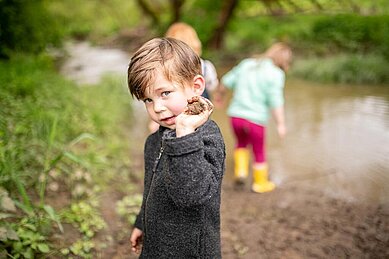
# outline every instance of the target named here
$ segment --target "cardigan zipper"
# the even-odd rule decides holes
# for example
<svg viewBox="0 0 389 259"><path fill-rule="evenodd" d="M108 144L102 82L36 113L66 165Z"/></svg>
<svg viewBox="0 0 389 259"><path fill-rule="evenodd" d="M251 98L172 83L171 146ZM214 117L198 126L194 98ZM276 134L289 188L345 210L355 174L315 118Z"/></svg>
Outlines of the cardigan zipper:
<svg viewBox="0 0 389 259"><path fill-rule="evenodd" d="M148 200L149 196L154 184L154 176L163 153L164 149L163 140L160 149L159 154L154 164L154 166L152 172L152 176L149 190L148 194L146 198L146 202L144 210L144 231L146 234L146 226L147 212L146 214Z"/></svg>

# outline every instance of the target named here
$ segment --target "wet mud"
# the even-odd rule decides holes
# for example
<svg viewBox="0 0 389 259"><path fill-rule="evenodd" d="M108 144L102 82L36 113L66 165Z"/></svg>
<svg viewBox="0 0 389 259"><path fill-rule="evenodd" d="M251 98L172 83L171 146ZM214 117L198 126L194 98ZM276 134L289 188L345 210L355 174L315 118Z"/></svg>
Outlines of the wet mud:
<svg viewBox="0 0 389 259"><path fill-rule="evenodd" d="M234 259L243 258L247 259L270 258L389 258L389 206L381 204L365 204L330 198L318 190L313 189L306 184L298 183L286 184L269 193L259 194L251 192L248 185L243 188L236 189L231 181L223 182L221 210L221 235L222 255L224 259ZM116 215L109 204L115 204L120 197L119 193L112 192L103 196L103 216L109 227L99 237L107 246L98 250L96 254L99 258L126 258L131 259L139 256L130 252L129 242L130 229L125 229L125 225L121 218ZM108 240L104 240L108 236L112 237Z"/></svg>

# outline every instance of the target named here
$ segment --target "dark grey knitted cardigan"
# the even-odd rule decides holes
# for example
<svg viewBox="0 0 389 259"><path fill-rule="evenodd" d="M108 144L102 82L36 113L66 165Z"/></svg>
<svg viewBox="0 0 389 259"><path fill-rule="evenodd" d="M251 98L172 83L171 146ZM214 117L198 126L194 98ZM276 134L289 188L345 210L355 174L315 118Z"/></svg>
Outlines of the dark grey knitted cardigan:
<svg viewBox="0 0 389 259"><path fill-rule="evenodd" d="M221 258L220 235L220 211L221 189L222 180L225 168L225 146L223 138L217 124L209 119L205 124L198 128L195 132L179 138L175 137L173 131L162 127L155 133L149 136L146 141L144 153L145 165L144 193L142 207L134 225L143 231L143 246L140 258L167 258L171 259L202 258Z"/></svg>

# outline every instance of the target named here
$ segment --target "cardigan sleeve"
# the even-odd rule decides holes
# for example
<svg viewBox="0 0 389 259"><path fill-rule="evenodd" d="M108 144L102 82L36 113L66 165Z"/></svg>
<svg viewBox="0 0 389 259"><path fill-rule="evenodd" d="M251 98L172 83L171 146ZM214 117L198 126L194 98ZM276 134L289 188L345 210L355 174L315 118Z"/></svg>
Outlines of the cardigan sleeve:
<svg viewBox="0 0 389 259"><path fill-rule="evenodd" d="M216 123L212 121L209 121L194 132L180 138L171 138L165 140L165 145L167 157L167 168L165 178L168 193L177 206L187 207L200 205L211 199L218 191L220 187L224 171L225 161L225 147L222 135Z"/></svg>

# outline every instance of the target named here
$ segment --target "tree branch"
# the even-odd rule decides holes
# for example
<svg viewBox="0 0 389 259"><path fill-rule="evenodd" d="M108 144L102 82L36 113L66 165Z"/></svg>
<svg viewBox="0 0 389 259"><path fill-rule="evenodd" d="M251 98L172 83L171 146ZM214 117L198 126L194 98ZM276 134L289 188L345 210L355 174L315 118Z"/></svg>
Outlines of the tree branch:
<svg viewBox="0 0 389 259"><path fill-rule="evenodd" d="M219 21L217 26L210 40L208 45L212 48L219 49L222 47L223 40L224 38L224 34L228 23L233 14L234 9L235 9L238 4L239 0L229 0L224 2L225 3L222 9Z"/></svg>
<svg viewBox="0 0 389 259"><path fill-rule="evenodd" d="M181 9L183 5L185 2L185 0L171 0L171 5L173 16L171 23L172 24L176 22L180 21L181 15Z"/></svg>
<svg viewBox="0 0 389 259"><path fill-rule="evenodd" d="M159 19L157 14L148 4L145 0L137 0L137 2L141 9L145 14L146 15L150 17L152 21L153 25L159 25Z"/></svg>

